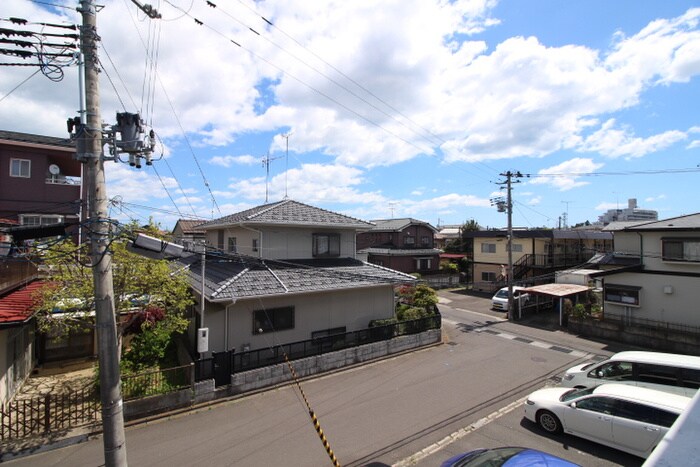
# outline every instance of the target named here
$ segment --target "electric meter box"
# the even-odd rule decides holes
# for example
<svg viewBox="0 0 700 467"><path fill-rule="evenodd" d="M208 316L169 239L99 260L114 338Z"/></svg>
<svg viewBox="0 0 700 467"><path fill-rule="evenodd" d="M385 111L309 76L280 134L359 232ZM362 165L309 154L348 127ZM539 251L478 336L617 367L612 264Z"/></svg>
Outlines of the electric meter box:
<svg viewBox="0 0 700 467"><path fill-rule="evenodd" d="M208 338L209 334L208 332L208 328L199 328L197 331L197 350L200 354L208 351Z"/></svg>

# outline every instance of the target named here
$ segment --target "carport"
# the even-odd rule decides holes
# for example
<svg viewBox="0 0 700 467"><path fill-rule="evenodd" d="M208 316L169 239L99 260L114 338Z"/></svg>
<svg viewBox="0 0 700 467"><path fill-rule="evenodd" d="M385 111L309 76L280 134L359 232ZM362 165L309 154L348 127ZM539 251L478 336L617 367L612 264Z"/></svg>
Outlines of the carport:
<svg viewBox="0 0 700 467"><path fill-rule="evenodd" d="M552 297L554 299L558 298L559 302L559 325L563 326L563 302L564 298L584 292L588 291L589 287L584 285L572 284L552 283L529 287L524 289L523 292L536 295L536 296L541 295Z"/></svg>

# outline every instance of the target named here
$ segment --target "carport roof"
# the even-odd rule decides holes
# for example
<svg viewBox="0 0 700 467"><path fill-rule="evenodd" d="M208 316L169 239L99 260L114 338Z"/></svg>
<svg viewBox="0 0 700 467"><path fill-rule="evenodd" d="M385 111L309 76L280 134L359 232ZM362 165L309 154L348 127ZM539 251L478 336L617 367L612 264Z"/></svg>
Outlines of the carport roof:
<svg viewBox="0 0 700 467"><path fill-rule="evenodd" d="M588 286L573 284L550 283L526 288L525 287L524 292L531 293L535 293L557 297L564 297L589 290Z"/></svg>

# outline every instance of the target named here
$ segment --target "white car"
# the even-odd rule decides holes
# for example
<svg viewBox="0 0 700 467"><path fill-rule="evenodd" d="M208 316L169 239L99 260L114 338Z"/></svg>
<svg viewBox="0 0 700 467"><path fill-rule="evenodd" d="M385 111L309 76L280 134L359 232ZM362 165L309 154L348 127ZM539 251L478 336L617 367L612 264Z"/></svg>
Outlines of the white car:
<svg viewBox="0 0 700 467"><path fill-rule="evenodd" d="M531 394L525 403L525 418L538 424L541 428L550 433L564 432L602 444L644 458L648 457L678 417L690 402L692 398L651 389L619 384L604 384L593 388L575 389L561 387L540 389Z"/></svg>
<svg viewBox="0 0 700 467"><path fill-rule="evenodd" d="M508 287L504 287L499 290L492 298L492 308L496 310L504 311L508 311ZM529 301L529 294L520 292L526 288L519 286L513 286L513 296L516 303L520 297L520 299L523 303ZM517 303L516 304L516 310L517 308Z"/></svg>

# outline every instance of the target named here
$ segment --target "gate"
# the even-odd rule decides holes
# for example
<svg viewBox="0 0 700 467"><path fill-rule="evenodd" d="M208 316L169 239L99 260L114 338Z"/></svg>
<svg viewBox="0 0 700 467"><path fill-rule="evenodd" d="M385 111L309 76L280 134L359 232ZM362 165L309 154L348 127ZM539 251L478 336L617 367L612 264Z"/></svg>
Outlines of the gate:
<svg viewBox="0 0 700 467"><path fill-rule="evenodd" d="M213 364L213 369L215 382L215 386L227 385L231 383L232 366L231 365L234 349L229 351L219 352L212 352Z"/></svg>
<svg viewBox="0 0 700 467"><path fill-rule="evenodd" d="M96 423L100 420L100 401L97 393L91 385L83 390L60 394L49 394L29 399L11 401L0 408L0 440L20 439L35 435L44 435L48 433Z"/></svg>

